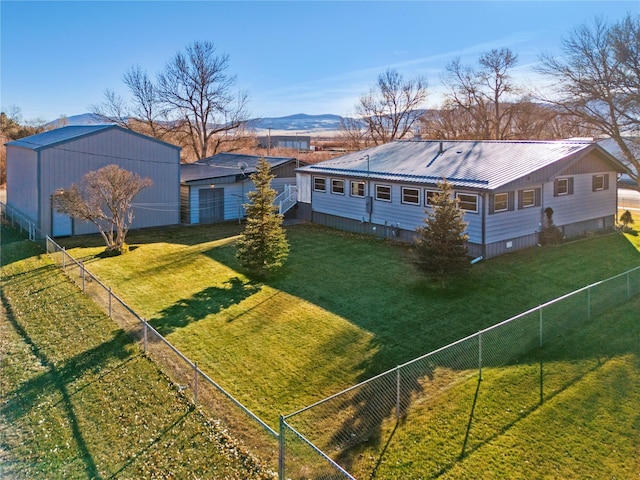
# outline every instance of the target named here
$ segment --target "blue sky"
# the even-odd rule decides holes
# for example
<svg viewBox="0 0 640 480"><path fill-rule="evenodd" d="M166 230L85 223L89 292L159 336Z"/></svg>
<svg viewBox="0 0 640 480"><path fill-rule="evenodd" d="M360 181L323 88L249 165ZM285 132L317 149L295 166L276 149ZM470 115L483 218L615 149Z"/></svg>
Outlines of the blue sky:
<svg viewBox="0 0 640 480"><path fill-rule="evenodd" d="M378 75L388 68L396 68L406 79L425 74L431 87L429 106L436 106L441 98L440 78L447 63L458 57L466 64L474 65L480 54L494 48L508 47L519 56L518 68L513 72L520 82L537 83L532 67L542 50L558 53L561 42L575 27L599 16L614 22L628 13L640 14L639 0L629 1L360 1L286 1L282 2L218 1L4 1L0 2L1 26L0 104L3 110L19 106L24 120L39 119L47 120L88 112L91 105L100 103L107 88L126 95L121 76L135 63L154 76L176 52L195 40L209 40L216 45L218 53L230 55L229 73L237 75L237 89L248 92L251 117L285 116L298 113L350 115L359 97L373 85Z"/></svg>

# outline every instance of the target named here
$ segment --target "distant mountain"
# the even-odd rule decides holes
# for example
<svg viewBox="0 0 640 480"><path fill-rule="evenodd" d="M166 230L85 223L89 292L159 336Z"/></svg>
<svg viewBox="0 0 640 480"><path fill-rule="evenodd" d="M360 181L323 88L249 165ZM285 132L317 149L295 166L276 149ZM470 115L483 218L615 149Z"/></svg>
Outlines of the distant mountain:
<svg viewBox="0 0 640 480"><path fill-rule="evenodd" d="M293 115L281 117L269 117L252 119L248 122L251 129L261 133L269 130L282 132L313 133L317 133L329 131L338 131L342 120L341 116L332 114L314 115L309 115L301 113Z"/></svg>
<svg viewBox="0 0 640 480"><path fill-rule="evenodd" d="M293 115L281 117L275 117L255 118L248 121L249 128L259 134L265 134L271 129L271 134L293 134L297 133L304 134L314 134L335 132L339 131L342 117L338 115L329 114L317 115L309 115L301 113ZM103 124L107 123L103 118L91 113L86 113L58 119L47 124L48 127L57 128L67 125L84 125Z"/></svg>

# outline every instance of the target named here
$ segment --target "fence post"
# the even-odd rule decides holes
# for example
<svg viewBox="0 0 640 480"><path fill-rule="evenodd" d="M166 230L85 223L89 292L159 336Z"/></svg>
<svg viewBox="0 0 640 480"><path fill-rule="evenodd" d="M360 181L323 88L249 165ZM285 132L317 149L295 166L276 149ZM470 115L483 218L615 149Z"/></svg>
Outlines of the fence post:
<svg viewBox="0 0 640 480"><path fill-rule="evenodd" d="M278 472L278 480L285 480L285 434L284 436L285 428L285 423L283 415L280 415L279 430L279 438L278 436L279 444Z"/></svg>
<svg viewBox="0 0 640 480"><path fill-rule="evenodd" d="M112 289L110 285L109 287L109 293L108 291L109 299L108 305L109 313L109 318L112 318Z"/></svg>
<svg viewBox="0 0 640 480"><path fill-rule="evenodd" d="M66 268L66 247L62 247L62 264L63 272Z"/></svg>
<svg viewBox="0 0 640 480"><path fill-rule="evenodd" d="M479 356L479 380L482 380L482 332L479 332L478 336Z"/></svg>
<svg viewBox="0 0 640 480"><path fill-rule="evenodd" d="M587 319L588 321L591 320L591 287L588 287L587 290Z"/></svg>
<svg viewBox="0 0 640 480"><path fill-rule="evenodd" d="M193 386L194 394L194 404L197 405L198 403L198 369L197 362L195 362L194 365L194 388Z"/></svg>
<svg viewBox="0 0 640 480"><path fill-rule="evenodd" d="M82 290L84 294L85 291L85 271L84 264L81 260L80 264L81 270L82 286Z"/></svg>
<svg viewBox="0 0 640 480"><path fill-rule="evenodd" d="M396 418L399 422L400 419L401 413L401 373L400 368L398 365L396 368L397 375L396 376L396 391Z"/></svg>
<svg viewBox="0 0 640 480"><path fill-rule="evenodd" d="M630 273L628 272L626 273L627 287L627 300L630 300L631 296L630 281Z"/></svg>
<svg viewBox="0 0 640 480"><path fill-rule="evenodd" d="M144 318L143 320L143 350L146 355L147 352L147 322Z"/></svg>
<svg viewBox="0 0 640 480"><path fill-rule="evenodd" d="M540 369L540 404L542 404L544 400L543 377L543 309L539 307L539 347Z"/></svg>

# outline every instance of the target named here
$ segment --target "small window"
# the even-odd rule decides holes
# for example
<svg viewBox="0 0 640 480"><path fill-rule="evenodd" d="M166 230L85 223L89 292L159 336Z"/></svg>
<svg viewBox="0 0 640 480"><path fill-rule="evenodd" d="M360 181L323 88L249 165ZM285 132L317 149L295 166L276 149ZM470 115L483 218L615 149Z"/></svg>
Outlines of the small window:
<svg viewBox="0 0 640 480"><path fill-rule="evenodd" d="M351 181L351 184L350 195L354 197L364 197L365 193L365 183L360 181Z"/></svg>
<svg viewBox="0 0 640 480"><path fill-rule="evenodd" d="M391 202L391 186L387 185L375 185L375 199L377 200Z"/></svg>
<svg viewBox="0 0 640 480"><path fill-rule="evenodd" d="M332 179L331 182L331 193L333 194L337 194L344 195L344 180L336 179Z"/></svg>
<svg viewBox="0 0 640 480"><path fill-rule="evenodd" d="M522 208L526 208L535 206L536 204L536 199L535 190L524 190L521 192L522 198Z"/></svg>
<svg viewBox="0 0 640 480"><path fill-rule="evenodd" d="M459 208L464 211L478 213L478 196L474 194L457 193L456 197L458 201Z"/></svg>
<svg viewBox="0 0 640 480"><path fill-rule="evenodd" d="M420 205L420 191L416 188L402 187L402 203L416 205Z"/></svg>
<svg viewBox="0 0 640 480"><path fill-rule="evenodd" d="M573 194L573 177L568 177L564 178L557 178L554 183L554 196L560 196L569 195Z"/></svg>
<svg viewBox="0 0 640 480"><path fill-rule="evenodd" d="M316 191L325 192L326 190L326 179L322 177L314 177L314 190Z"/></svg>
<svg viewBox="0 0 640 480"><path fill-rule="evenodd" d="M608 175L601 174L599 175L594 175L592 178L592 190L595 191L607 190L608 188Z"/></svg>
<svg viewBox="0 0 640 480"><path fill-rule="evenodd" d="M437 196L441 193L440 192L433 190L425 190L424 195L425 202L425 206L428 206L433 205L433 202L436 196Z"/></svg>
<svg viewBox="0 0 640 480"><path fill-rule="evenodd" d="M494 212L500 212L509 210L509 193L499 193L494 195Z"/></svg>

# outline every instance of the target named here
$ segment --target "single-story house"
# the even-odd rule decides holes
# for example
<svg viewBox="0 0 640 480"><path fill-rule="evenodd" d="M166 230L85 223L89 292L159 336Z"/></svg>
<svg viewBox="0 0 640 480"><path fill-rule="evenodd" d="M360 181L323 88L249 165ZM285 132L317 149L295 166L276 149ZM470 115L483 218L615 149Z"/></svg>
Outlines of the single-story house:
<svg viewBox="0 0 640 480"><path fill-rule="evenodd" d="M294 149L300 151L310 151L311 136L293 135L270 135L268 136L260 136L257 138L259 146L263 148L283 148Z"/></svg>
<svg viewBox="0 0 640 480"><path fill-rule="evenodd" d="M179 203L180 147L111 124L67 126L6 143L7 205L20 212L32 221L43 235L64 236L98 232L92 223L76 220L53 210L51 200L56 191L80 183L85 174L111 164L115 164L144 178L150 178L153 184L139 193L134 200L132 228L138 228L179 224Z"/></svg>
<svg viewBox="0 0 640 480"><path fill-rule="evenodd" d="M545 209L552 208L552 220L567 237L589 231L614 227L617 203L616 177L626 169L611 155L593 141L444 141L415 139L396 141L297 169L298 201L298 216L314 222L350 231L366 232L413 242L416 228L423 225L430 200L437 189L437 182L445 178L451 183L467 224L469 255L488 257L539 244L539 235L545 223Z"/></svg>
<svg viewBox="0 0 640 480"><path fill-rule="evenodd" d="M188 164L182 164L180 170L181 223L188 224L212 223L233 220L241 220L245 215L244 205L248 202L247 194L255 188L249 176L256 172L256 166L261 156L233 153L220 153L213 156ZM295 188L296 178L295 169L301 165L295 157L264 157L271 166L271 173L276 175L270 186L279 194L286 194L291 188Z"/></svg>

